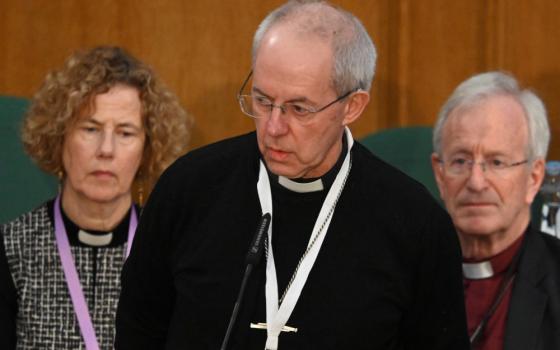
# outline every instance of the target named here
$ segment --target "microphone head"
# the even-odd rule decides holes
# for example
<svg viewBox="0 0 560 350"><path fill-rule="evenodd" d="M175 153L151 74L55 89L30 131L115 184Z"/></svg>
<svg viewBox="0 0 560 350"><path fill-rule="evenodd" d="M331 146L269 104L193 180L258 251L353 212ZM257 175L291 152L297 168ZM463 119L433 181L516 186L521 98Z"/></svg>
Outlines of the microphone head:
<svg viewBox="0 0 560 350"><path fill-rule="evenodd" d="M268 230L271 220L271 216L269 213L265 213L262 217L258 224L256 232L249 250L246 259L247 264L255 266L260 262L264 248L264 242L266 239Z"/></svg>

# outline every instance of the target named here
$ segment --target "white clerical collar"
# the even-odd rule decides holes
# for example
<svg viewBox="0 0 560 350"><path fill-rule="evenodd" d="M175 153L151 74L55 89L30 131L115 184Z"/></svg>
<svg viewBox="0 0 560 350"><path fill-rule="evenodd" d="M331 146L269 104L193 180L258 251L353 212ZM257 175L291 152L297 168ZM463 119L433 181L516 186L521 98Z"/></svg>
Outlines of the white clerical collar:
<svg viewBox="0 0 560 350"><path fill-rule="evenodd" d="M113 238L113 233L111 232L103 234L92 234L81 229L80 229L78 233L78 240L83 243L90 246L98 247L102 246L106 246L110 244Z"/></svg>
<svg viewBox="0 0 560 350"><path fill-rule="evenodd" d="M463 263L462 266L463 274L465 278L474 280L479 279L483 279L492 277L494 275L494 271L492 265L490 261L482 261L484 262L470 263Z"/></svg>
<svg viewBox="0 0 560 350"><path fill-rule="evenodd" d="M298 193L307 193L321 191L324 189L323 182L320 178L314 181L310 182L297 182L283 176L278 176L278 183L285 188Z"/></svg>

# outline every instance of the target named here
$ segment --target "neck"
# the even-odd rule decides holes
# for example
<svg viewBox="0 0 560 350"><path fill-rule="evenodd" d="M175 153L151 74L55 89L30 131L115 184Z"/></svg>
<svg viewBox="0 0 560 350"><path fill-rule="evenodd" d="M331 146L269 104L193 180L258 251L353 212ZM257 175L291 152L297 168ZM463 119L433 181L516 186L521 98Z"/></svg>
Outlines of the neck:
<svg viewBox="0 0 560 350"><path fill-rule="evenodd" d="M61 201L61 205L64 212L78 227L89 230L102 231L112 231L122 220L130 208L132 202L132 198L130 193L115 200L110 202L98 202L85 198L85 197L70 190L64 190L62 196Z"/></svg>
<svg viewBox="0 0 560 350"><path fill-rule="evenodd" d="M529 222L528 216L526 220L520 220L522 224L511 227L506 231L501 231L487 235L473 234L466 234L462 232L459 232L459 237L463 258L470 259L476 261L480 261L488 259L504 251L516 241L525 231Z"/></svg>
<svg viewBox="0 0 560 350"><path fill-rule="evenodd" d="M335 166L341 155L343 148L343 143L346 143L346 135L344 129L342 129L340 135L336 140L329 148L325 157L321 164L316 167L312 169L308 172L291 178L300 178L304 179L311 178L319 178L323 176L331 170Z"/></svg>

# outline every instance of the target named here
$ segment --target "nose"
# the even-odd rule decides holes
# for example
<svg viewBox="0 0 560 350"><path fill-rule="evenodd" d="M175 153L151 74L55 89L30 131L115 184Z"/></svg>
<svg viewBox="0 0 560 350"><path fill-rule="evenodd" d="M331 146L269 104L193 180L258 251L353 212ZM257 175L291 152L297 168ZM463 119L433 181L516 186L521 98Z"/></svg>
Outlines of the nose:
<svg viewBox="0 0 560 350"><path fill-rule="evenodd" d="M283 114L284 113L282 107L278 106L272 106L271 109L270 114L266 120L266 129L268 134L272 136L282 136L288 131L288 127L287 123L286 118Z"/></svg>
<svg viewBox="0 0 560 350"><path fill-rule="evenodd" d="M104 158L109 158L113 156L114 155L115 145L115 138L112 132L109 132L105 131L101 133L100 137L100 141L98 147L98 156Z"/></svg>
<svg viewBox="0 0 560 350"><path fill-rule="evenodd" d="M472 190L478 192L483 190L488 186L486 175L486 163L475 162L472 166L470 173L467 180L467 187Z"/></svg>

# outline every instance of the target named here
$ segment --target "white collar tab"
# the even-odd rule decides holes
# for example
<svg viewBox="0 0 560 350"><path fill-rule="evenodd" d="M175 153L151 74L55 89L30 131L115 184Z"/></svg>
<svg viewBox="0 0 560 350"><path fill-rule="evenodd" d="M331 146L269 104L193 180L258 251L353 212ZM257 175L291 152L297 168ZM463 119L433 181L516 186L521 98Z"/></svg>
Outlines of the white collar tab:
<svg viewBox="0 0 560 350"><path fill-rule="evenodd" d="M490 261L482 261L484 262L472 263L463 263L462 268L464 277L468 279L475 279L473 280L489 278L493 276L494 272Z"/></svg>
<svg viewBox="0 0 560 350"><path fill-rule="evenodd" d="M79 241L85 244L90 246L97 247L106 246L110 244L113 238L113 233L111 232L104 234L98 235L92 234L80 229L78 233L78 237Z"/></svg>
<svg viewBox="0 0 560 350"><path fill-rule="evenodd" d="M324 189L323 183L320 178L314 181L306 183L297 182L283 176L278 176L278 183L285 188L298 193L307 193L321 191Z"/></svg>

